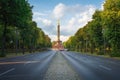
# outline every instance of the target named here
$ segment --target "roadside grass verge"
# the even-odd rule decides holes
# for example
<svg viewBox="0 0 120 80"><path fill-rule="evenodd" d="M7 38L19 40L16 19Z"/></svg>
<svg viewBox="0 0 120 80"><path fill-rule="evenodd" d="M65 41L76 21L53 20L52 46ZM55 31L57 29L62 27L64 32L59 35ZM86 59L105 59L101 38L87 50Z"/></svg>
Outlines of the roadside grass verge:
<svg viewBox="0 0 120 80"><path fill-rule="evenodd" d="M25 52L25 54L21 53L7 53L5 57L0 57L0 59L7 58L15 57L20 56L29 55L27 54L31 54L33 53Z"/></svg>
<svg viewBox="0 0 120 80"><path fill-rule="evenodd" d="M6 53L6 56L4 57L0 57L0 59L7 58L9 58L14 57L27 55L32 54L36 54L36 53L45 51L46 50L42 50L40 51L36 51L29 53L31 52L26 52L23 54L22 52L14 53L15 52L11 53Z"/></svg>
<svg viewBox="0 0 120 80"><path fill-rule="evenodd" d="M98 53L94 53L90 54L92 53L87 53L75 51L71 51L73 52L80 53L81 54L93 56L97 56L107 58L117 59L120 60L120 57L111 57L111 56L107 54L103 55L105 54L101 55L97 54Z"/></svg>
<svg viewBox="0 0 120 80"><path fill-rule="evenodd" d="M24 56L25 55L32 54L45 51L49 49L40 49L32 51L25 49L25 51L23 55L22 49L19 49L16 53L16 50L14 49L8 49L6 50L5 51L5 56L0 56L0 60L2 58L7 58L19 56ZM0 51L1 52L1 49ZM0 53L0 54L1 54L2 53Z"/></svg>

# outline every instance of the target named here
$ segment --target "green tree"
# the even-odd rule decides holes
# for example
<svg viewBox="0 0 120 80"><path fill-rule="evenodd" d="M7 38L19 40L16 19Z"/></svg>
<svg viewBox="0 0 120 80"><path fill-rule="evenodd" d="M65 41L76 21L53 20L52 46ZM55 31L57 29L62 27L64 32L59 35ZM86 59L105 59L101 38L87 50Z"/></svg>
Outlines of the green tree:
<svg viewBox="0 0 120 80"><path fill-rule="evenodd" d="M92 40L93 38L93 42L95 43L95 46L97 50L98 54L103 54L102 48L104 44L103 31L101 21L101 11L99 11L97 10L93 15L93 19L89 24L89 28L91 29L89 29L91 37Z"/></svg>
<svg viewBox="0 0 120 80"><path fill-rule="evenodd" d="M74 45L78 47L78 45L80 46L81 50L81 52L88 52L90 51L92 53L97 51L99 54L103 53L103 49L105 54L106 52L106 50L110 52L108 53L112 52L111 56L120 56L120 0L106 0L104 6L104 10L100 11L98 10L97 9L93 15L92 19L93 19L92 21L88 22L89 23L84 26L84 27L79 29L74 36L75 38L74 40L74 38L70 39L64 43L67 47L72 44L71 41L73 39L74 43L78 43Z"/></svg>
<svg viewBox="0 0 120 80"><path fill-rule="evenodd" d="M119 54L120 48L120 41L119 43L120 39L120 26L119 28L120 24L120 0L114 0L116 1L112 0L106 0L105 4L104 5L104 10L102 14L102 19L105 32L105 35L108 41L111 45L112 49L112 55L116 56L120 56L120 52Z"/></svg>
<svg viewBox="0 0 120 80"><path fill-rule="evenodd" d="M4 49L5 51L6 43L5 45L6 41L6 34L7 32L6 31L9 26L10 26L14 27L12 26L22 27L20 26L24 24L31 18L32 20L32 15L31 8L33 8L29 5L28 1L24 0L0 0L0 24L3 25L2 41L2 50L1 55L4 56L5 56Z"/></svg>

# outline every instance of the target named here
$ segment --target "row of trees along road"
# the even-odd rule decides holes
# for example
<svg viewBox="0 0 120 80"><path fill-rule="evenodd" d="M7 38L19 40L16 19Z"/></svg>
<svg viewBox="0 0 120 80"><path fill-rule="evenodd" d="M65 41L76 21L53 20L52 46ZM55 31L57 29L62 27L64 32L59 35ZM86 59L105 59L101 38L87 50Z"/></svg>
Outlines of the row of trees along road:
<svg viewBox="0 0 120 80"><path fill-rule="evenodd" d="M106 0L104 4L104 10L96 10L92 17L92 21L88 22L88 24L87 24L82 28L81 28L76 32L74 36L70 37L68 41L64 42L65 47L71 50L75 50L86 53L95 53L99 54L103 55L101 54L107 55L105 54L112 56L120 56L120 0Z"/></svg>
<svg viewBox="0 0 120 80"><path fill-rule="evenodd" d="M33 16L32 10L33 6L30 5L27 0L0 0L0 56L5 56L6 54L7 53L11 51L14 52L23 52L23 54L26 50L27 51L31 52L36 50L37 49L46 48L44 47L49 47L51 46L51 42L50 38L46 35L45 34L41 29L37 27L37 25L35 21L32 21L32 14Z"/></svg>

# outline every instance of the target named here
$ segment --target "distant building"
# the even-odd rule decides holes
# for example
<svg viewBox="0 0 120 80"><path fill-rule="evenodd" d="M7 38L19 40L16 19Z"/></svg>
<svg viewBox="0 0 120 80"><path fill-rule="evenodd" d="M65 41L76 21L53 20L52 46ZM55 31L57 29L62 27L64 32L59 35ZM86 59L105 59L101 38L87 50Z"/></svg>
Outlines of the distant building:
<svg viewBox="0 0 120 80"><path fill-rule="evenodd" d="M60 42L60 23L58 21L57 30L57 42L56 40L52 46L53 49L56 50L64 50L64 46L63 45L61 40Z"/></svg>

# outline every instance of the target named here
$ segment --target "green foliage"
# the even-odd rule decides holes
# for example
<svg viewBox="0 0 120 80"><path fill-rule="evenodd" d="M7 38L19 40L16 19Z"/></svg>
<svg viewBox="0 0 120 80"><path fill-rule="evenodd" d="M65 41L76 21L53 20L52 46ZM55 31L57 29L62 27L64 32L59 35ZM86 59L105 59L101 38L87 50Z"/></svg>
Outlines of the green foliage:
<svg viewBox="0 0 120 80"><path fill-rule="evenodd" d="M118 53L120 48L120 41L119 43L120 39L120 14L119 16L120 8L120 0L114 0L116 1L111 0L107 0L105 4L104 5L105 10L102 12L102 20L104 23L103 24L105 31L106 35L105 35L107 39L111 46L112 50L112 54L115 53L113 54L117 56Z"/></svg>
<svg viewBox="0 0 120 80"><path fill-rule="evenodd" d="M64 44L65 46L66 47L67 47L71 50L76 50L73 48L77 45L76 42L76 37L72 36L71 36L68 41Z"/></svg>
<svg viewBox="0 0 120 80"><path fill-rule="evenodd" d="M120 9L120 0L106 0L104 6L104 10L119 11Z"/></svg>
<svg viewBox="0 0 120 80"><path fill-rule="evenodd" d="M24 52L29 50L31 52L41 48L44 46L44 47L48 47L49 46L50 48L51 42L51 41L49 37L45 35L43 31L39 28L38 29L37 25L35 21L32 21L32 7L28 2L28 0L0 0L0 41L1 39L0 48L1 49L0 56L5 56L6 54L5 50L10 49L16 49L16 54L19 48L20 51L22 49L23 54Z"/></svg>
<svg viewBox="0 0 120 80"><path fill-rule="evenodd" d="M69 48L69 46L75 44L74 47L74 51L76 48L80 50L79 51L83 52L87 52L96 53L99 55L108 54L111 56L120 56L120 0L106 0L104 5L104 9L103 11L97 10L95 12L92 17L93 20L89 22L88 23L88 24L84 26L85 27L79 29L73 37L75 38L70 38L69 40L64 43L67 48Z"/></svg>

